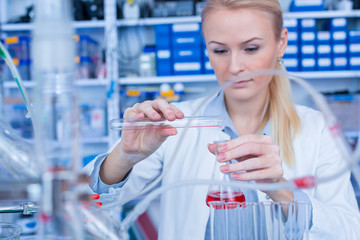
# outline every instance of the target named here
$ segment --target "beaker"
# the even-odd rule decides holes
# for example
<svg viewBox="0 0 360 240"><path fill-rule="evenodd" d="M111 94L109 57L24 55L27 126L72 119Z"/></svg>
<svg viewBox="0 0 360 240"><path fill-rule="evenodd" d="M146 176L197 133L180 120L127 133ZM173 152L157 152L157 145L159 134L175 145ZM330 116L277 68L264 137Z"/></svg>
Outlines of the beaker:
<svg viewBox="0 0 360 240"><path fill-rule="evenodd" d="M239 187L235 187L220 185L210 185L207 195L206 202L209 207L209 202L217 201L221 201L225 203L227 208L235 208L239 205L237 203L245 202L245 196ZM228 182L233 181L230 174L228 173L225 174L220 171L221 164L217 160L217 156L219 152L219 145L226 142L226 140L222 140L220 141L214 141L214 144L216 144L215 157L215 163L212 175L212 180L217 180L224 181ZM229 160L226 164L232 163ZM224 204L220 206L225 206Z"/></svg>
<svg viewBox="0 0 360 240"><path fill-rule="evenodd" d="M7 240L17 240L21 237L20 236L22 230L22 227L16 224L1 222L0 223L0 239Z"/></svg>

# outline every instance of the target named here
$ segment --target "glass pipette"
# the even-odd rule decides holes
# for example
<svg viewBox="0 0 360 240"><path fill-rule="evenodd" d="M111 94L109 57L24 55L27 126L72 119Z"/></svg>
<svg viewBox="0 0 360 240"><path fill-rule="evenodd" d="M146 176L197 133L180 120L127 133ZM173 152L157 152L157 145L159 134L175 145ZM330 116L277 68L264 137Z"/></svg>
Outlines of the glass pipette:
<svg viewBox="0 0 360 240"><path fill-rule="evenodd" d="M221 127L222 121L221 116L196 116L192 118L188 117L184 117L183 119L177 119L173 121L169 121L164 119L157 121L153 121L147 118L140 120L134 118L116 119L110 120L109 123L110 129L115 130L132 130L145 129L160 128L164 127L169 126L177 128L183 128L188 127L192 128L207 127Z"/></svg>

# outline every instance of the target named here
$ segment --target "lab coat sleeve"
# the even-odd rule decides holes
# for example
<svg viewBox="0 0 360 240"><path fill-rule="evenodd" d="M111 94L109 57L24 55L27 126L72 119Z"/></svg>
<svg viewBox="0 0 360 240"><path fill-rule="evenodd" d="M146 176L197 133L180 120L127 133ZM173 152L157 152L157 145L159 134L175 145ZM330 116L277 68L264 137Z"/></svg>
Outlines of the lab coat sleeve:
<svg viewBox="0 0 360 240"><path fill-rule="evenodd" d="M129 174L128 173L124 180L119 183L111 185L108 185L102 182L99 176L100 167L103 162L108 155L108 153L105 154L102 154L98 156L84 168L90 177L90 187L93 192L100 194L109 192L111 188L114 189L122 187L126 182L128 179Z"/></svg>
<svg viewBox="0 0 360 240"><path fill-rule="evenodd" d="M160 157L162 150L161 152L162 145L157 151L147 158L136 164L133 168L127 175L125 179L119 183L111 185L108 185L102 182L99 176L99 172L101 164L105 159L108 153L100 155L88 164L84 169L86 173L90 176L90 186L91 190L98 194L102 194L110 199L111 197L110 195L122 197L127 195L134 194L140 191L148 185L155 179L160 175L162 167L162 158Z"/></svg>
<svg viewBox="0 0 360 240"><path fill-rule="evenodd" d="M317 166L315 172L317 178L320 178L335 174L339 172L339 175L331 181L321 183L317 185L313 195L309 197L311 201L313 210L312 213L312 225L310 232L311 239L347 239L359 239L360 235L360 216L353 188L350 181L350 172L347 171L341 175L339 171L346 166L346 161L341 155L328 130L324 127L321 138L317 159L314 159L314 163Z"/></svg>

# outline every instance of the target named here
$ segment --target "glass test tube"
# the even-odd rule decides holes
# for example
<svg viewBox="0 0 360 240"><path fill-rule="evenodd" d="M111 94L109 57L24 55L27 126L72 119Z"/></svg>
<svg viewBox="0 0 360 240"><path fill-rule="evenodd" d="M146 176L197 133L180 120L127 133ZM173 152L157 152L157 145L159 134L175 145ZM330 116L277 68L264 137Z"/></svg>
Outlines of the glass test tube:
<svg viewBox="0 0 360 240"><path fill-rule="evenodd" d="M222 118L219 116L197 116L193 117L185 117L182 119L177 119L173 121L164 120L157 121L153 121L147 118L139 120L133 118L123 119L114 119L109 122L110 129L115 130L132 130L145 129L160 128L164 127L169 126L177 128L183 128L188 127L192 128L207 127L221 127L222 122Z"/></svg>

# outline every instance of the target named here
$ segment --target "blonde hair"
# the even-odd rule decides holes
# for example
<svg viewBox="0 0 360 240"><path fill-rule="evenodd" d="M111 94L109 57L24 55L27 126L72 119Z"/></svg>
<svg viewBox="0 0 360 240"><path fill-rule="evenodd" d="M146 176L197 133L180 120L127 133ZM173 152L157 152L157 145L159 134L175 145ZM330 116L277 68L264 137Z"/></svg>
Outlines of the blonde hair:
<svg viewBox="0 0 360 240"><path fill-rule="evenodd" d="M291 91L290 82L287 77L277 75L274 76L269 85L269 89L268 104L265 105L265 114L261 126L264 127L269 118L271 121L272 136L275 143L280 146L282 159L290 166L294 166L294 153L292 145L294 139L301 126L301 121L293 105ZM202 11L201 17L202 25L209 14L214 11L222 9L230 9L247 8L264 11L266 13L271 17L275 37L279 42L283 26L282 10L277 0L208 0ZM281 70L285 70L285 67L281 65L278 61L274 69Z"/></svg>

